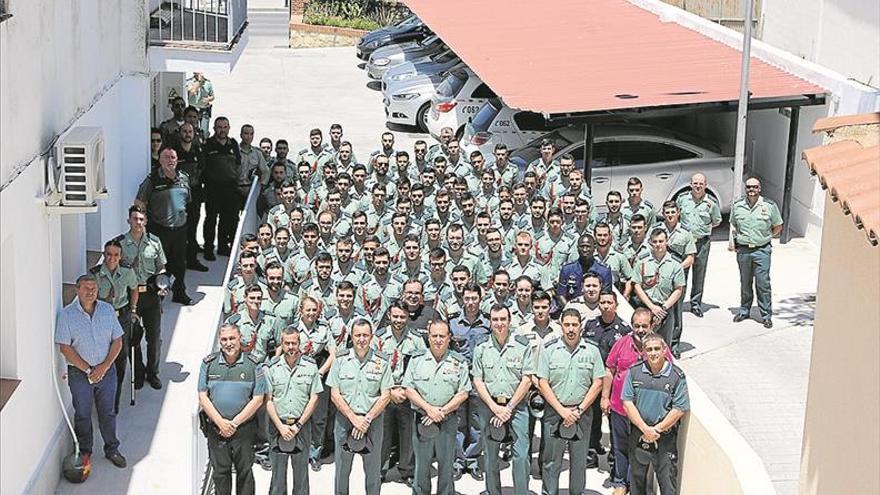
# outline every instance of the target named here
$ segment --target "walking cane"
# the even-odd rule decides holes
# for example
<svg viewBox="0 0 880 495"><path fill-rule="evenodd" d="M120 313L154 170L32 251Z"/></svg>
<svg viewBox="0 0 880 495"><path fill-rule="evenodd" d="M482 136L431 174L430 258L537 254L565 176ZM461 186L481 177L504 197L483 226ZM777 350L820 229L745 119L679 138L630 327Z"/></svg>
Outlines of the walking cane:
<svg viewBox="0 0 880 495"><path fill-rule="evenodd" d="M135 379L135 346L133 340L130 343L130 351L129 355L130 361L130 406L134 406L136 402ZM139 326L142 332L144 331L139 318L132 327L132 335L135 335L135 326Z"/></svg>

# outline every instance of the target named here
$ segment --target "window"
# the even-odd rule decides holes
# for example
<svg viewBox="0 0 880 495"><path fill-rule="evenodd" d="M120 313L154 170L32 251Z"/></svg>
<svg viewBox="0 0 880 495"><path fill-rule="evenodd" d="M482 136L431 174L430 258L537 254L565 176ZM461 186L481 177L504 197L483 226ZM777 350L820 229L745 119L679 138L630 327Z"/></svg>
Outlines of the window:
<svg viewBox="0 0 880 495"><path fill-rule="evenodd" d="M438 95L450 98L454 98L462 88L467 78L467 75L459 71L451 71L443 80L438 87L437 90Z"/></svg>
<svg viewBox="0 0 880 495"><path fill-rule="evenodd" d="M545 120L542 114L531 112L517 112L514 116L514 120L520 131L540 131L546 129L546 125Z"/></svg>
<svg viewBox="0 0 880 495"><path fill-rule="evenodd" d="M487 84L482 83L474 90L471 96L473 98L497 98L497 95L489 88Z"/></svg>
<svg viewBox="0 0 880 495"><path fill-rule="evenodd" d="M593 152L593 167L600 167L612 165L628 165L654 163L688 159L697 157L697 155L689 150L667 143L648 141L606 141L594 143ZM571 152L575 155L576 160L583 161L583 146L580 146Z"/></svg>
<svg viewBox="0 0 880 495"><path fill-rule="evenodd" d="M485 131L488 129L500 111L499 107L492 104L492 102L486 102L474 116L472 122L472 126L476 132Z"/></svg>
<svg viewBox="0 0 880 495"><path fill-rule="evenodd" d="M609 162L609 146L610 142L594 142L593 148L592 167L595 168L600 168L608 166ZM575 163L577 168L583 168L584 156L584 148L583 144L581 144L571 150L570 153L575 157Z"/></svg>

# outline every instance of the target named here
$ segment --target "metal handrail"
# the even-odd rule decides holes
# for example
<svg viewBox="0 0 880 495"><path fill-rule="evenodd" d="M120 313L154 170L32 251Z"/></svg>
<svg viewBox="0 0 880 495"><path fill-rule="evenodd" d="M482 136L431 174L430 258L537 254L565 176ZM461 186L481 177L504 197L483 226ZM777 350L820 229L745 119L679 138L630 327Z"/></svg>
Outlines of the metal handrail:
<svg viewBox="0 0 880 495"><path fill-rule="evenodd" d="M197 399L191 415L191 434L192 448L191 485L193 495L202 495L211 493L213 485L210 465L208 461L207 442L200 429L199 420L199 413L200 409ZM240 239L244 233L256 232L260 220L256 208L260 190L259 178L254 178L238 224L221 287L225 288L226 284L231 278L236 265L240 249ZM223 299L221 296L213 313L217 315L215 328L211 335L210 341L206 343L203 356L218 351L218 343L217 332L223 320Z"/></svg>
<svg viewBox="0 0 880 495"><path fill-rule="evenodd" d="M148 28L148 40L151 45L182 45L212 48L229 49L237 42L247 24L247 0L169 0L163 2L151 13Z"/></svg>

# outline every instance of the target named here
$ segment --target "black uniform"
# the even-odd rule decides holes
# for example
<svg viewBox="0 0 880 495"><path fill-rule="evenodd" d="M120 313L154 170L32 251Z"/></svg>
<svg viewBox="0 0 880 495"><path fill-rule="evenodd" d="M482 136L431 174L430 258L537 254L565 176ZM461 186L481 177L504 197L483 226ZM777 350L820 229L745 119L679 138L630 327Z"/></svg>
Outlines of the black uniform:
<svg viewBox="0 0 880 495"><path fill-rule="evenodd" d="M167 260L166 271L174 276L173 291L176 297L186 298L184 277L186 270L186 247L187 204L191 198L189 178L185 172L178 170L176 179L169 179L163 176L160 169L149 174L139 187L137 199L147 204L148 231L159 238Z"/></svg>
<svg viewBox="0 0 880 495"><path fill-rule="evenodd" d="M241 157L239 145L233 138L227 138L225 143L221 143L215 136L211 136L202 148L204 156L204 167L202 177L205 193L206 216L203 228L204 248L205 253L213 252L216 243L219 254L229 255L234 238L238 220L239 205L237 188L239 172L241 165Z"/></svg>
<svg viewBox="0 0 880 495"><path fill-rule="evenodd" d="M187 264L191 265L197 261L197 247L196 232L201 212L201 206L204 200L204 192L201 180L202 171L204 164L203 157L200 145L194 140L189 151L185 151L179 143L174 146L178 159L178 169L184 171L188 175L191 194L191 198L186 207L187 215L187 226L186 231L187 237L186 258Z"/></svg>

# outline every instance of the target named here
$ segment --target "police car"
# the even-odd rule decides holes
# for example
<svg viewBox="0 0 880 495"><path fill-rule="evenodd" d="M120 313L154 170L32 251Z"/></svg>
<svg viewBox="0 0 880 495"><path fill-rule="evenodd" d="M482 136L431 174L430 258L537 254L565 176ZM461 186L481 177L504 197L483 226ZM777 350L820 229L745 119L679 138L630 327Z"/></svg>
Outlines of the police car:
<svg viewBox="0 0 880 495"><path fill-rule="evenodd" d="M490 98L497 98L496 94L469 68L464 64L459 64L449 71L437 89L437 94L432 98L430 111L427 116L427 130L435 139L439 139L440 130L445 127L450 127L455 131L455 135L459 137L463 135L465 125Z"/></svg>
<svg viewBox="0 0 880 495"><path fill-rule="evenodd" d="M437 87L442 79L440 75L435 74L431 75L419 75L413 78L398 82L387 87L383 91L383 100L387 122L404 125L417 126L424 132L427 128L426 124L427 116L431 103L431 98L436 92Z"/></svg>
<svg viewBox="0 0 880 495"><path fill-rule="evenodd" d="M643 184L643 197L659 209L664 202L690 190L690 177L696 173L703 173L708 181L707 194L717 202L723 213L729 212L732 195L734 157L721 154L719 147L709 143L705 143L694 137L653 125L615 125L595 126L591 191L598 210L604 211L605 196L610 189L620 191L625 201L627 197L627 180L631 177L639 177ZM525 146L511 153L510 161L523 171L529 163L540 157L540 146L543 139L550 139L556 146L555 160L568 153L574 156L576 169L584 169L584 125L559 128L530 142Z"/></svg>
<svg viewBox="0 0 880 495"><path fill-rule="evenodd" d="M480 108L470 121L464 128L461 144L466 156L474 150L480 150L485 157L490 157L496 145L503 142L510 150L519 148L551 131L553 127L546 122L542 114L510 108L502 102L500 98L490 98Z"/></svg>
<svg viewBox="0 0 880 495"><path fill-rule="evenodd" d="M402 43L410 41L417 42L431 34L430 30L417 16L413 15L406 18L394 25L368 32L362 36L356 48L356 52L358 59L367 60L372 53L377 49L384 46L392 44Z"/></svg>
<svg viewBox="0 0 880 495"><path fill-rule="evenodd" d="M448 71L461 63L461 59L450 48L440 53L426 61L418 62L408 61L390 68L385 73L382 78L382 87L383 91L388 87L392 86L397 83L422 75L428 76L445 74Z"/></svg>

